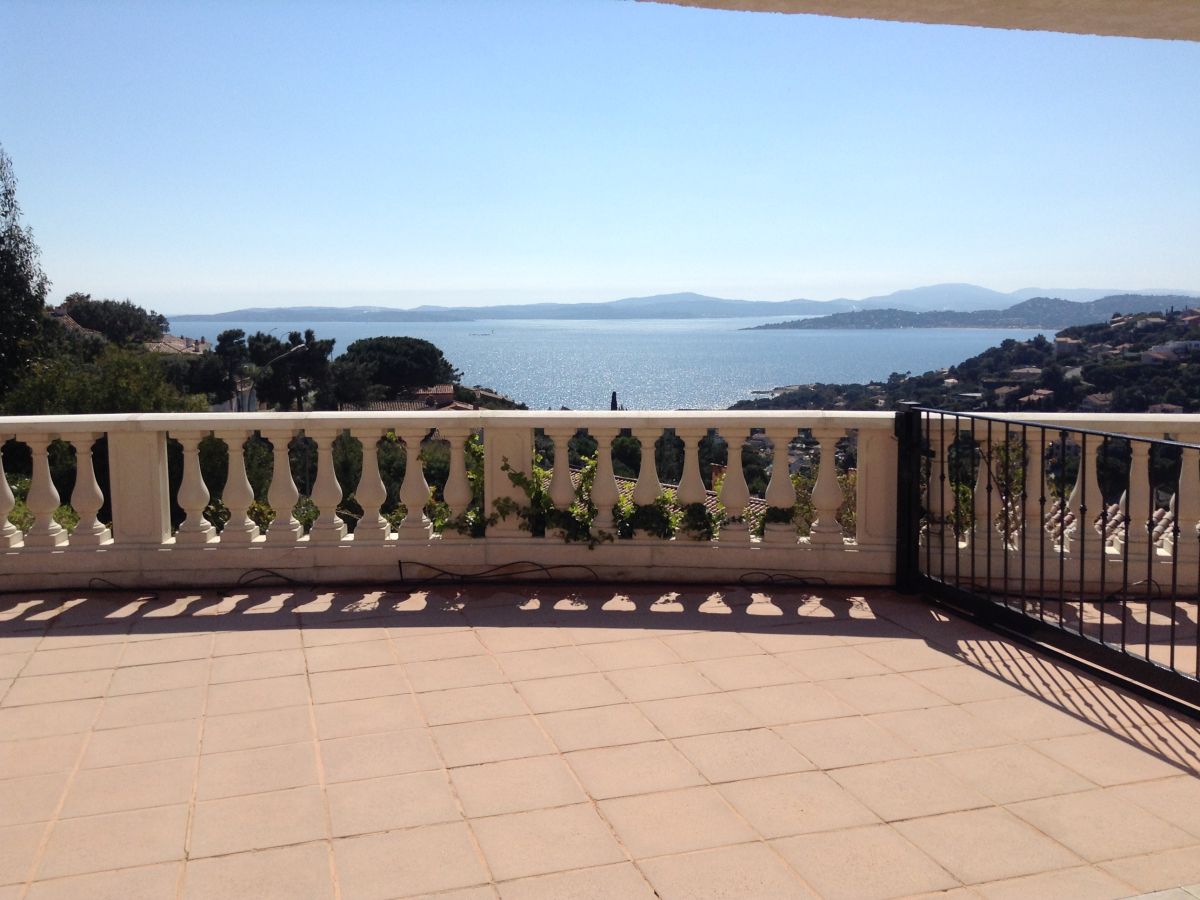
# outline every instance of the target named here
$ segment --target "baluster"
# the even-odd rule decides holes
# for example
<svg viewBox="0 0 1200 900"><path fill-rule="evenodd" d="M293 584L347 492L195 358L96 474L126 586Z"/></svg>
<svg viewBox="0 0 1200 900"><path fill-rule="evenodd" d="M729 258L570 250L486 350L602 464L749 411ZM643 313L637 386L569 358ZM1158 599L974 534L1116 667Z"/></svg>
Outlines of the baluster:
<svg viewBox="0 0 1200 900"><path fill-rule="evenodd" d="M20 547L23 542L23 533L8 519L15 505L15 499L4 471L2 452L0 454L0 549ZM0 433L0 451L11 435Z"/></svg>
<svg viewBox="0 0 1200 900"><path fill-rule="evenodd" d="M387 491L380 474L378 462L379 448L378 443L385 430L375 426L352 429L351 435L359 440L362 446L362 467L359 481L355 491L355 497L364 512L355 528L353 538L356 544L383 543L391 538L391 528L386 518L382 515L381 508L387 497ZM453 475L453 455L450 469Z"/></svg>
<svg viewBox="0 0 1200 900"><path fill-rule="evenodd" d="M400 499L406 508L406 514L399 527L398 534L401 539L416 540L428 540L432 533L431 523L424 510L429 498L429 487L424 475L422 463L419 457L424 431L410 431L403 434L397 433L404 443L406 454L406 466L404 479L400 491Z"/></svg>
<svg viewBox="0 0 1200 900"><path fill-rule="evenodd" d="M611 452L613 439L617 436L618 430L609 428L589 429L589 433L597 442L597 467L591 494L591 499L597 510L593 525L594 529L611 531L614 527L613 509L619 498L619 494L614 475Z"/></svg>
<svg viewBox="0 0 1200 900"><path fill-rule="evenodd" d="M25 546L30 547L55 547L67 544L69 535L53 518L53 514L60 504L60 498L51 478L48 456L50 437L26 439L32 454L32 474L27 505L34 518L33 524L25 535Z"/></svg>
<svg viewBox="0 0 1200 900"><path fill-rule="evenodd" d="M199 462L198 444L202 436L192 435L173 435L182 447L183 459L183 475L176 499L185 514L185 518L178 528L175 536L177 544L207 543L216 540L216 532L211 523L204 517L203 512L210 500L210 494L203 480Z"/></svg>
<svg viewBox="0 0 1200 900"><path fill-rule="evenodd" d="M1175 500L1175 526L1178 530L1177 551L1177 570L1180 584L1195 584L1197 566L1200 561L1200 495L1200 449L1186 448L1182 450L1181 470Z"/></svg>
<svg viewBox="0 0 1200 900"><path fill-rule="evenodd" d="M992 468L992 450L990 441L985 437L977 440L978 467L972 496L974 527L972 535L976 548L986 552L989 546L988 539L994 526L990 513L992 509L990 501L993 491Z"/></svg>
<svg viewBox="0 0 1200 900"><path fill-rule="evenodd" d="M1044 513L1046 498L1046 461L1038 444L1026 440L1025 445L1026 462L1024 484L1024 545L1021 549L1027 557L1027 564L1033 566L1033 561L1029 554L1045 551L1048 556L1052 551L1048 544L1044 527Z"/></svg>
<svg viewBox="0 0 1200 900"><path fill-rule="evenodd" d="M270 433L265 435L272 445L273 457L273 467L272 478L267 497L268 502L275 512L275 517L268 527L266 541L272 544L291 544L300 539L304 528L293 512L300 495L292 474L289 452L289 446L293 436L292 431Z"/></svg>
<svg viewBox="0 0 1200 900"><path fill-rule="evenodd" d="M727 440L728 451L726 468L720 491L720 500L726 511L727 518L720 531L719 538L722 543L750 543L750 536L749 526L744 517L750 494L745 478L742 457L742 452L745 441L744 436L734 440Z"/></svg>
<svg viewBox="0 0 1200 900"><path fill-rule="evenodd" d="M633 493L633 502L639 506L653 506L663 491L657 468L655 453L655 443L662 433L661 428L636 428L633 433L640 443L641 455L638 477ZM645 532L639 530L634 533L634 538L643 538L652 537Z"/></svg>
<svg viewBox="0 0 1200 900"><path fill-rule="evenodd" d="M947 441L944 419L928 417L924 420L931 459L925 501L928 522L927 529L928 535L941 538L945 524L947 507L952 508L952 488L946 463Z"/></svg>
<svg viewBox="0 0 1200 900"><path fill-rule="evenodd" d="M765 494L765 499L769 508L792 510L798 499L790 473L789 443L796 434L796 428L768 427L765 432L773 444L772 467L771 474ZM764 541L770 543L796 543L797 538L796 526L791 522L767 522L764 528Z"/></svg>
<svg viewBox="0 0 1200 900"><path fill-rule="evenodd" d="M450 452L448 477L443 494L452 518L457 519L467 511L473 498L471 486L467 474L464 443L470 436L470 430L463 428L439 428L439 433L448 441ZM445 527L442 532L442 539L462 539L469 536L451 527Z"/></svg>
<svg viewBox="0 0 1200 900"><path fill-rule="evenodd" d="M230 515L220 534L220 541L224 544L249 544L259 535L259 527L247 513L254 500L253 490L248 479L245 464L244 445L252 433L248 430L219 431L216 436L226 443L228 454L227 478L222 495L222 500Z"/></svg>
<svg viewBox="0 0 1200 900"><path fill-rule="evenodd" d="M315 542L338 542L346 536L346 524L337 513L337 508L342 500L342 489L337 477L333 459L333 444L341 430L319 430L307 434L317 443L317 474L312 491L312 500L320 512L310 531L310 539Z"/></svg>
<svg viewBox="0 0 1200 900"><path fill-rule="evenodd" d="M816 517L810 532L810 541L814 544L841 544L843 540L841 527L836 518L843 499L836 471L836 443L844 434L844 429L828 427L813 427L812 433L820 448L821 458L817 480L813 489L812 500Z"/></svg>
<svg viewBox="0 0 1200 900"><path fill-rule="evenodd" d="M76 448L76 480L70 503L79 516L79 522L71 536L71 546L97 546L111 541L110 529L98 520L98 513L104 502L104 497L95 475L92 455L94 442L103 435L97 433L83 433L63 436Z"/></svg>
<svg viewBox="0 0 1200 900"><path fill-rule="evenodd" d="M1150 518L1150 482L1149 459L1151 445L1145 441L1131 441L1132 456L1129 474L1129 487L1122 507L1123 517L1125 521L1124 541L1128 546L1131 562L1142 560L1147 553L1152 553L1150 534L1153 524Z"/></svg>
<svg viewBox="0 0 1200 900"><path fill-rule="evenodd" d="M559 428L545 429L546 436L551 440L554 450L554 462L549 489L549 496L555 507L560 510L567 510L575 499L575 492L571 479L569 459L569 442L576 432L575 429Z"/></svg>
<svg viewBox="0 0 1200 900"><path fill-rule="evenodd" d="M700 443L707 434L707 429L676 429L676 435L684 442L684 453L683 472L677 491L677 502L682 506L706 502L707 496L699 465Z"/></svg>

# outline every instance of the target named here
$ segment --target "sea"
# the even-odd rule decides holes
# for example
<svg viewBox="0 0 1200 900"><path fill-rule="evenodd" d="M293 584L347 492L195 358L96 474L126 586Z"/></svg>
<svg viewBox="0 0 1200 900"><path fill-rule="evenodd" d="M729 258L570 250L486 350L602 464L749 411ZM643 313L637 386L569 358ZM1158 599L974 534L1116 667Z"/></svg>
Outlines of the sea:
<svg viewBox="0 0 1200 900"><path fill-rule="evenodd" d="M318 322L188 321L171 328L172 333L214 341L219 332L236 328L250 334L260 330L284 338L288 331L312 328L319 339L335 339L335 357L355 340L371 336L400 335L422 338L435 343L462 374L462 384L489 387L535 409L608 410L614 390L621 406L631 410L721 409L781 386L819 382L842 383L886 380L893 372L919 374L962 361L1008 339L1027 340L1044 331L1020 329L744 330L779 318L724 318L677 320L507 320L437 323L404 323Z"/></svg>

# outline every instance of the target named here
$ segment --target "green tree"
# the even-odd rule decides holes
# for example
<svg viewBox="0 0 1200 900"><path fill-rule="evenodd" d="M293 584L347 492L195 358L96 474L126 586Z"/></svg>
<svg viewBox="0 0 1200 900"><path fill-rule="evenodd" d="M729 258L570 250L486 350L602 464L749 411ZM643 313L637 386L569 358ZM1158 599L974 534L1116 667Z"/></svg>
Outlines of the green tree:
<svg viewBox="0 0 1200 900"><path fill-rule="evenodd" d="M258 332L248 338L248 351L251 362L259 368L255 383L259 401L265 405L303 411L306 398L312 393L324 398L330 394L330 362L335 340L317 340L312 329L308 329L301 335L299 331L289 332L287 344L271 335Z"/></svg>
<svg viewBox="0 0 1200 900"><path fill-rule="evenodd" d="M81 326L98 332L110 341L120 345L130 345L161 340L167 325L167 318L152 310L148 311L128 300L118 301L106 299L93 300L90 295L82 293L71 293L64 301L67 313Z"/></svg>
<svg viewBox="0 0 1200 900"><path fill-rule="evenodd" d="M345 402L366 399L393 399L409 394L418 389L457 381L460 375L443 355L442 351L429 341L408 337L374 337L354 341L335 363L335 378L359 386L364 380L371 385L379 387L382 396L360 397L347 397Z"/></svg>
<svg viewBox="0 0 1200 900"><path fill-rule="evenodd" d="M16 198L16 182L10 159L0 146L0 395L6 391L35 356L45 317L45 302L49 282L39 263L40 252L29 227L22 227L20 207Z"/></svg>

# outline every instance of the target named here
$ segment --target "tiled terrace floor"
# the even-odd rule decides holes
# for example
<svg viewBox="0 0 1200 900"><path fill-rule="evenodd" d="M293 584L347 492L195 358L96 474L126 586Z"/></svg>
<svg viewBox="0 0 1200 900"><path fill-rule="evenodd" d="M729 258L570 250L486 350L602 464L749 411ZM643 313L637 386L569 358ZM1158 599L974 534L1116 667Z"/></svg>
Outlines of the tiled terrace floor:
<svg viewBox="0 0 1200 900"><path fill-rule="evenodd" d="M871 898L943 892L949 897L1118 897L1200 883L1200 730L964 623L882 590L864 595L775 587L662 594L656 589L567 588L542 585L364 593L257 589L226 595L8 595L0 603L0 898L349 898L784 897Z"/></svg>

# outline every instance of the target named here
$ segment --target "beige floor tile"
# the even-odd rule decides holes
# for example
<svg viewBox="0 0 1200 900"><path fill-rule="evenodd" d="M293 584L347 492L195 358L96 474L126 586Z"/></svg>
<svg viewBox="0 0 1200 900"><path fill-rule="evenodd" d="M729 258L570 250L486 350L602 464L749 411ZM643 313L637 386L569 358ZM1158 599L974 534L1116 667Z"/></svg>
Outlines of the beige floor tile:
<svg viewBox="0 0 1200 900"><path fill-rule="evenodd" d="M14 679L22 672L33 655L33 652L5 653L0 648L0 679L7 681ZM60 671L79 671L69 666L65 669L52 669L56 673ZM68 651L43 651L44 655ZM47 672L31 672L30 674L47 674ZM120 649L119 644L116 653L119 658Z"/></svg>
<svg viewBox="0 0 1200 900"><path fill-rule="evenodd" d="M466 817L480 817L570 805L588 800L571 771L559 755L509 760L452 769L450 775Z"/></svg>
<svg viewBox="0 0 1200 900"><path fill-rule="evenodd" d="M584 645L580 649L594 663L595 667L603 671L609 671L664 666L680 662L680 657L675 653L657 636L637 639Z"/></svg>
<svg viewBox="0 0 1200 900"><path fill-rule="evenodd" d="M949 890L960 883L939 865L886 824L850 829L790 837L771 842L809 884L826 900L870 900L916 894L921 892Z"/></svg>
<svg viewBox="0 0 1200 900"><path fill-rule="evenodd" d="M517 717L434 727L431 732L443 759L448 767L485 763L530 756L539 756L554 752L555 748L533 717Z"/></svg>
<svg viewBox="0 0 1200 900"><path fill-rule="evenodd" d="M812 763L781 737L769 729L754 729L745 731L729 732L680 738L674 741L675 745L701 772L711 783L718 783L805 771L814 768Z"/></svg>
<svg viewBox="0 0 1200 900"><path fill-rule="evenodd" d="M391 647L391 642L385 639L306 648L304 652L309 672L315 672L374 667L393 664L396 660Z"/></svg>
<svg viewBox="0 0 1200 900"><path fill-rule="evenodd" d="M830 647L794 651L778 654L778 658L810 680L821 681L885 674L890 671L886 666L853 648L839 645Z"/></svg>
<svg viewBox="0 0 1200 900"><path fill-rule="evenodd" d="M757 834L732 809L716 788L704 786L600 801L597 805L624 845L636 859L711 848L754 840Z"/></svg>
<svg viewBox="0 0 1200 900"><path fill-rule="evenodd" d="M948 814L896 823L896 829L966 885L1069 867L1084 862L1077 855L999 807Z"/></svg>
<svg viewBox="0 0 1200 900"><path fill-rule="evenodd" d="M754 656L741 656L698 661L695 665L705 677L723 690L732 690L779 685L794 685L808 680L806 676L774 656L760 653Z"/></svg>
<svg viewBox="0 0 1200 900"><path fill-rule="evenodd" d="M126 765L182 757L194 757L199 753L201 719L120 728L96 732L92 735L82 762L83 768L93 768Z"/></svg>
<svg viewBox="0 0 1200 900"><path fill-rule="evenodd" d="M958 703L1009 698L1021 696L1020 689L999 677L982 670L960 664L949 667L909 672L909 678L953 703Z"/></svg>
<svg viewBox="0 0 1200 900"><path fill-rule="evenodd" d="M429 724L433 726L523 715L528 713L527 705L511 684L495 684L426 692L419 695L419 703Z"/></svg>
<svg viewBox="0 0 1200 900"><path fill-rule="evenodd" d="M445 774L441 770L330 784L326 788L334 838L455 821L459 821L461 814Z"/></svg>
<svg viewBox="0 0 1200 900"><path fill-rule="evenodd" d="M605 676L620 689L627 698L636 702L665 699L714 693L720 690L704 677L693 664L673 664L667 665L625 669L608 671Z"/></svg>
<svg viewBox="0 0 1200 900"><path fill-rule="evenodd" d="M1013 804L1008 808L1014 813L1090 862L1094 862L1170 849L1195 843L1195 838L1108 790L1095 790Z"/></svg>
<svg viewBox="0 0 1200 900"><path fill-rule="evenodd" d="M403 731L378 733L321 741L319 749L327 781L332 783L412 773L440 768L441 764L428 733L425 729L409 729Z"/></svg>
<svg viewBox="0 0 1200 900"><path fill-rule="evenodd" d="M729 783L720 786L720 791L741 815L765 838L774 838L879 823L878 817L828 776L819 772L806 772Z"/></svg>
<svg viewBox="0 0 1200 900"><path fill-rule="evenodd" d="M495 659L510 680L514 681L572 675L595 671L597 667L580 649L572 646L563 646L495 654Z"/></svg>
<svg viewBox="0 0 1200 900"><path fill-rule="evenodd" d="M53 828L37 876L39 880L174 861L183 859L188 815L188 804L61 820Z"/></svg>
<svg viewBox="0 0 1200 900"><path fill-rule="evenodd" d="M54 817L68 779L69 772L65 771L53 773L0 780L0 827L48 821Z"/></svg>
<svg viewBox="0 0 1200 900"><path fill-rule="evenodd" d="M327 838L324 800L320 789L314 786L295 789L196 802L188 855L192 859L295 844Z"/></svg>
<svg viewBox="0 0 1200 900"><path fill-rule="evenodd" d="M101 698L87 699L0 709L0 733L5 741L13 741L79 733L89 730L104 702Z"/></svg>
<svg viewBox="0 0 1200 900"><path fill-rule="evenodd" d="M76 817L186 803L191 800L196 764L193 756L132 765L80 770L72 781L61 812L63 818Z"/></svg>
<svg viewBox="0 0 1200 900"><path fill-rule="evenodd" d="M1103 870L1142 891L1158 891L1181 885L1189 885L1200 883L1200 845L1191 845L1180 848L1160 851L1148 854L1110 860L1099 865Z"/></svg>
<svg viewBox="0 0 1200 900"><path fill-rule="evenodd" d="M93 727L98 730L177 721L198 718L206 713L205 690L201 685L170 690L107 697Z"/></svg>
<svg viewBox="0 0 1200 900"><path fill-rule="evenodd" d="M215 898L252 898L256 900L320 900L334 897L328 846L323 842L313 842L301 845L188 861L183 896L186 900L211 900Z"/></svg>
<svg viewBox="0 0 1200 900"><path fill-rule="evenodd" d="M338 839L332 843L342 898L358 900L392 900L400 889L404 895L430 893L487 883L489 879L464 823L452 823L377 834Z"/></svg>
<svg viewBox="0 0 1200 900"><path fill-rule="evenodd" d="M722 898L754 898L758 900L816 900L817 896L768 846L756 843L735 846L646 860L640 864L658 895L665 900L718 900Z"/></svg>
<svg viewBox="0 0 1200 900"><path fill-rule="evenodd" d="M990 726L956 706L940 706L929 708L882 713L870 716L871 721L894 733L906 744L927 755L1011 744L1013 739L1006 733Z"/></svg>
<svg viewBox="0 0 1200 900"><path fill-rule="evenodd" d="M846 645L841 638L827 631L810 629L802 625L788 625L765 632L751 632L744 635L767 652L779 654L822 648L840 648Z"/></svg>
<svg viewBox="0 0 1200 900"><path fill-rule="evenodd" d="M684 661L695 661L760 654L764 652L763 648L740 633L728 631L701 631L690 634L678 635L664 638L663 642Z"/></svg>
<svg viewBox="0 0 1200 900"><path fill-rule="evenodd" d="M727 696L749 710L758 725L787 725L802 722L831 719L857 715L856 709L815 683L801 682L796 684L754 688L729 692Z"/></svg>
<svg viewBox="0 0 1200 900"><path fill-rule="evenodd" d="M212 662L211 683L216 684L235 682L244 682L289 676L303 675L306 671L306 661L304 651L295 648L229 655L214 658Z"/></svg>
<svg viewBox="0 0 1200 900"><path fill-rule="evenodd" d="M440 660L458 657L473 656L486 654L487 650L472 631L454 631L440 634L408 635L401 637L394 637L392 641L396 652L396 658L405 663L432 660Z"/></svg>
<svg viewBox="0 0 1200 900"><path fill-rule="evenodd" d="M905 672L944 668L961 668L961 660L954 655L919 638L913 638L878 642L861 646L858 650L871 658L882 663L894 672Z"/></svg>
<svg viewBox="0 0 1200 900"><path fill-rule="evenodd" d="M84 734L66 734L12 741L0 742L0 771L6 778L16 778L57 772L73 768L76 764L85 739Z"/></svg>
<svg viewBox="0 0 1200 900"><path fill-rule="evenodd" d="M896 735L881 728L867 718L856 716L776 727L775 731L795 746L821 769L831 769L916 756L917 751L899 739Z"/></svg>
<svg viewBox="0 0 1200 900"><path fill-rule="evenodd" d="M869 714L930 707L948 703L944 698L926 689L902 673L825 681L821 685L862 713Z"/></svg>
<svg viewBox="0 0 1200 900"><path fill-rule="evenodd" d="M1011 879L975 885L975 890L986 900L1030 900L1034 898L1046 898L1050 900L1115 900L1129 896L1130 890L1127 885L1097 868L1084 866L1075 868L1057 870Z"/></svg>
<svg viewBox="0 0 1200 900"><path fill-rule="evenodd" d="M830 773L832 778L887 822L988 806L992 803L982 795L950 777L945 770L926 759L902 759L834 770Z"/></svg>
<svg viewBox="0 0 1200 900"><path fill-rule="evenodd" d="M19 674L25 677L97 670L110 670L116 667L121 658L125 644L113 643L53 650L40 650L32 655L21 669L5 671L3 677L15 677Z"/></svg>
<svg viewBox="0 0 1200 900"><path fill-rule="evenodd" d="M746 707L724 694L711 694L650 701L636 704L665 736L672 738L725 731L742 730L759 726L760 722Z"/></svg>
<svg viewBox="0 0 1200 900"><path fill-rule="evenodd" d="M415 692L432 691L499 683L506 681L506 677L492 656L483 655L405 663L404 670Z"/></svg>
<svg viewBox="0 0 1200 900"><path fill-rule="evenodd" d="M706 780L685 757L666 740L644 743L579 751L567 754L567 760L586 790L593 798L600 799L657 792L705 784Z"/></svg>
<svg viewBox="0 0 1200 900"><path fill-rule="evenodd" d="M933 761L951 773L956 779L980 792L996 803L1004 804L1084 790L1092 789L1095 785L1076 773L1023 744L959 752L936 757Z"/></svg>
<svg viewBox="0 0 1200 900"><path fill-rule="evenodd" d="M32 885L27 895L30 900L119 900L156 900L174 896L183 862L171 862L142 867L116 870L37 882Z"/></svg>
<svg viewBox="0 0 1200 900"><path fill-rule="evenodd" d="M318 734L322 740L387 731L397 731L423 726L425 722L412 694L403 694L323 704L317 704L314 708Z"/></svg>
<svg viewBox="0 0 1200 900"><path fill-rule="evenodd" d="M136 641L128 643L121 659L121 666L126 667L205 658L211 655L214 638L212 634L205 633L162 638L148 641Z"/></svg>
<svg viewBox="0 0 1200 900"><path fill-rule="evenodd" d="M208 689L207 714L212 716L281 708L289 706L306 705L309 701L309 689L307 677L303 675L277 677L210 685Z"/></svg>
<svg viewBox="0 0 1200 900"><path fill-rule="evenodd" d="M98 670L16 678L3 696L0 707L13 707L103 697L106 693L113 676L111 669Z"/></svg>
<svg viewBox="0 0 1200 900"><path fill-rule="evenodd" d="M558 747L562 752L637 743L658 740L663 736L635 705L625 704L541 714L537 718Z"/></svg>
<svg viewBox="0 0 1200 900"><path fill-rule="evenodd" d="M624 861L625 857L605 823L590 804L579 805L510 814L475 820L470 824L496 881L501 881Z"/></svg>
<svg viewBox="0 0 1200 900"><path fill-rule="evenodd" d="M623 703L627 698L603 675L596 672L516 682L514 686L534 713L552 712L618 704Z"/></svg>
<svg viewBox="0 0 1200 900"><path fill-rule="evenodd" d="M258 711L206 717L203 740L203 752L207 754L266 747L308 741L314 737L309 709L305 705Z"/></svg>
<svg viewBox="0 0 1200 900"><path fill-rule="evenodd" d="M249 629L215 633L212 651L213 657L247 653L258 653L278 650L299 649L303 646L300 630L295 628L253 628Z"/></svg>
<svg viewBox="0 0 1200 900"><path fill-rule="evenodd" d="M19 884L25 881L34 863L39 846L46 829L45 823L30 823L26 824L0 827L0 885Z"/></svg>
<svg viewBox="0 0 1200 900"><path fill-rule="evenodd" d="M113 696L170 690L181 688L203 686L207 684L210 661L206 659L197 659L136 666L118 669L113 675L108 694Z"/></svg>
<svg viewBox="0 0 1200 900"><path fill-rule="evenodd" d="M1018 740L1031 741L1087 733L1093 731L1093 726L1043 700L1022 693L1017 696L998 699L964 703L962 708L992 727L1005 731Z"/></svg>
<svg viewBox="0 0 1200 900"><path fill-rule="evenodd" d="M500 627L476 626L474 632L479 641L492 653L500 653L563 646L571 643L567 629L553 626L544 626L531 623L524 624L524 618L512 620L520 627ZM468 611L468 618L478 619Z"/></svg>
<svg viewBox="0 0 1200 900"><path fill-rule="evenodd" d="M500 900L561 900L566 897L575 900L654 900L656 895L636 868L630 862L564 872L506 882L498 886Z"/></svg>
<svg viewBox="0 0 1200 900"><path fill-rule="evenodd" d="M1096 783L1105 786L1170 777L1180 774L1180 769L1143 749L1112 736L1097 731L1089 734L1041 741L1033 745L1036 750L1047 755Z"/></svg>
<svg viewBox="0 0 1200 900"><path fill-rule="evenodd" d="M399 666L392 665L378 667L335 671L311 674L309 681L313 703L328 703L409 693L407 682Z"/></svg>
<svg viewBox="0 0 1200 900"><path fill-rule="evenodd" d="M1181 775L1152 782L1144 782L1113 788L1115 794L1140 806L1157 816L1196 836L1200 841L1200 814L1200 777L1192 775Z"/></svg>
<svg viewBox="0 0 1200 900"><path fill-rule="evenodd" d="M200 758L196 794L198 801L287 789L318 784L316 752L314 742L305 742L265 748L206 754Z"/></svg>

